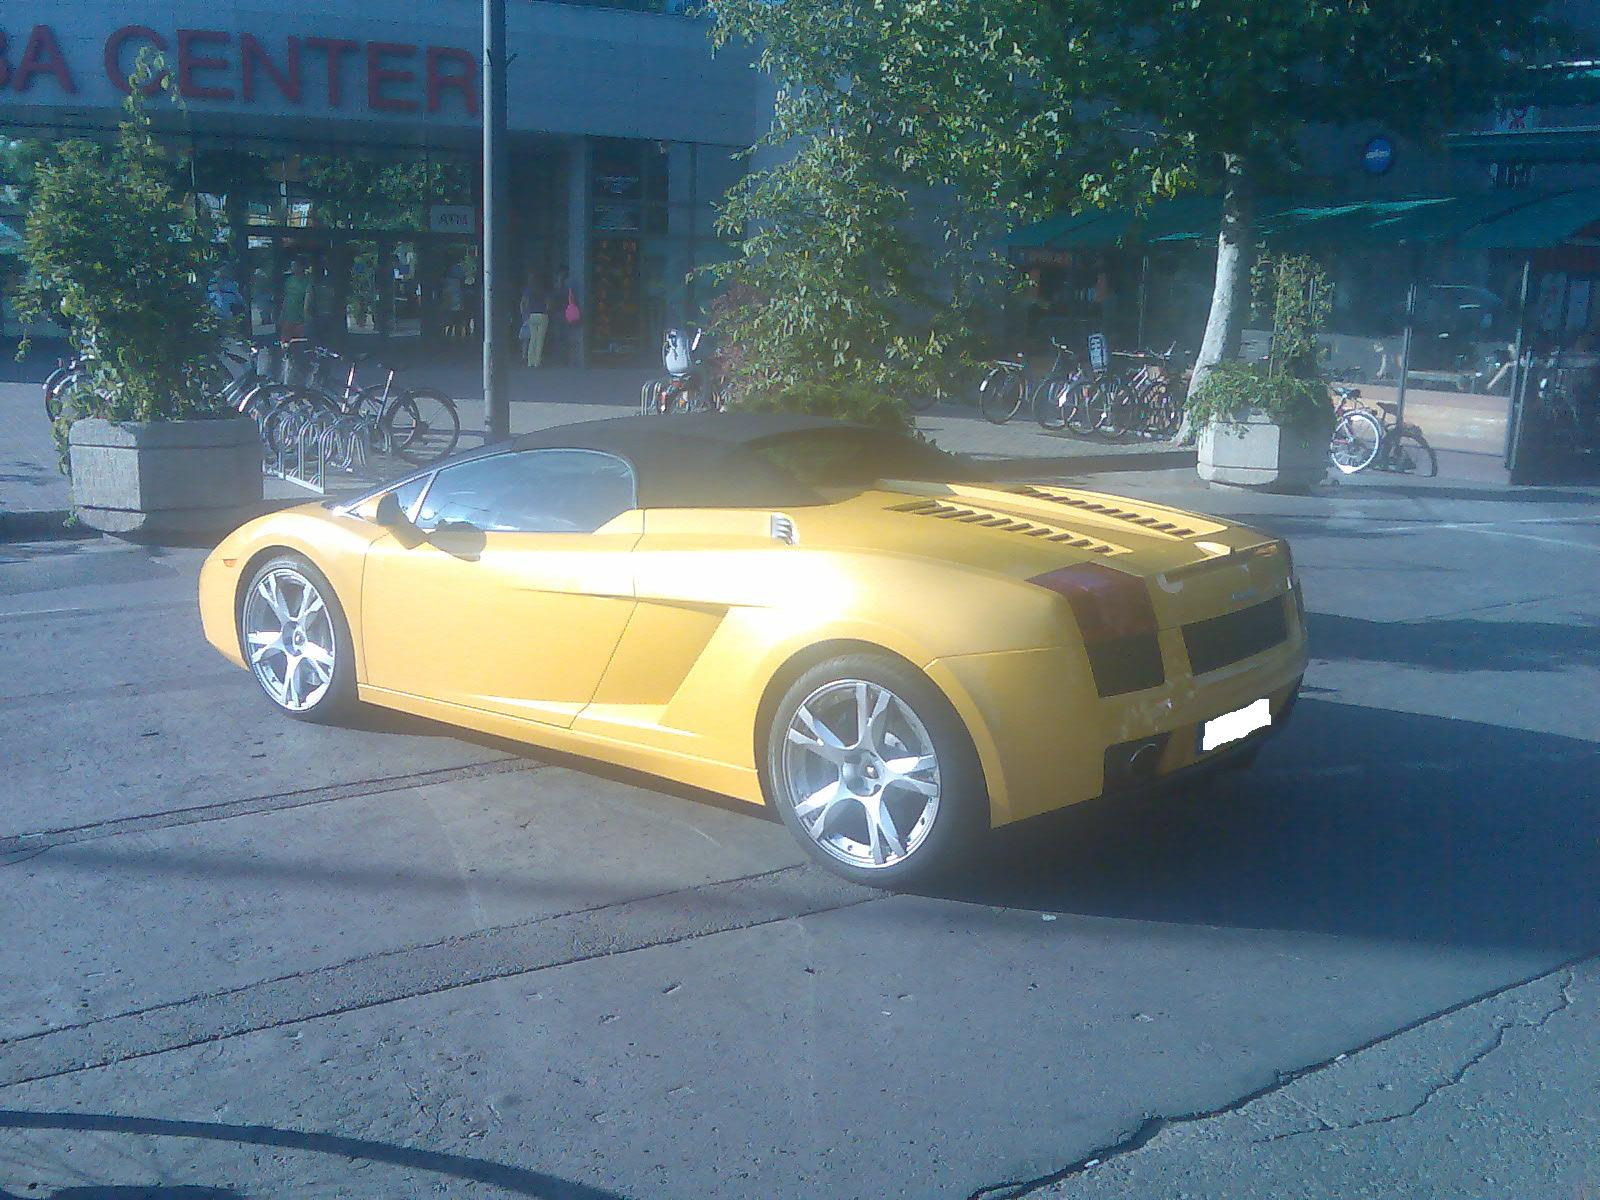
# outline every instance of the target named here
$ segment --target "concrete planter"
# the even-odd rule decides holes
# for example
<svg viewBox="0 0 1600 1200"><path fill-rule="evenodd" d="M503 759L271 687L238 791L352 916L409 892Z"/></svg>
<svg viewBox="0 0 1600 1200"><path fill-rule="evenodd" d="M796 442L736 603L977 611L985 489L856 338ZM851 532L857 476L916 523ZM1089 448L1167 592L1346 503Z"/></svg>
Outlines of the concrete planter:
<svg viewBox="0 0 1600 1200"><path fill-rule="evenodd" d="M1304 491L1324 479L1328 466L1328 444L1295 428L1281 427L1264 414L1252 412L1237 421L1210 423L1199 431L1197 441L1198 475L1208 482L1278 491Z"/></svg>
<svg viewBox="0 0 1600 1200"><path fill-rule="evenodd" d="M122 424L91 417L73 423L69 437L73 501L78 520L92 528L115 534L209 533L229 529L259 512L262 499L262 448L256 424L248 418L211 419Z"/></svg>

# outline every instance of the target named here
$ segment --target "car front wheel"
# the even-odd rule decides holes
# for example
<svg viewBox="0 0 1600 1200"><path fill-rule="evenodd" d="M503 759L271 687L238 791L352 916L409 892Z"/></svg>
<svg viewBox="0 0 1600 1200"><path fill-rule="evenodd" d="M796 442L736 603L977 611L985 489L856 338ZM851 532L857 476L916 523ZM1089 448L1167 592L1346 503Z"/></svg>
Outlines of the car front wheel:
<svg viewBox="0 0 1600 1200"><path fill-rule="evenodd" d="M790 687L778 705L768 738L765 772L768 794L787 826L814 858L836 873L869 886L899 887L929 879L974 852L986 829L987 799L980 765L966 729L946 698L923 676L893 659L870 654L842 656L811 668Z"/></svg>
<svg viewBox="0 0 1600 1200"><path fill-rule="evenodd" d="M298 556L286 555L267 562L253 575L239 609L239 641L246 662L266 698L279 710L306 721L329 722L348 715L355 705L354 655L349 629L330 584L320 571Z"/></svg>

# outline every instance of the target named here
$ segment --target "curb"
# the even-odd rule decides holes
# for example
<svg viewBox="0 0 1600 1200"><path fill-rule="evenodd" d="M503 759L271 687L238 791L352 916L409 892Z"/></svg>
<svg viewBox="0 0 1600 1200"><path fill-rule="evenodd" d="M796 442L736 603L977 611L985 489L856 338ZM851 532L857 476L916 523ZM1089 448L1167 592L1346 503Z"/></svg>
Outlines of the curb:
<svg viewBox="0 0 1600 1200"><path fill-rule="evenodd" d="M1088 474L1166 470L1196 467L1198 453L1192 449L1171 450L1129 453L1082 454L1054 457L1023 457L1001 456L987 459L967 451L963 456L1000 479L1025 479L1031 476L1068 476Z"/></svg>

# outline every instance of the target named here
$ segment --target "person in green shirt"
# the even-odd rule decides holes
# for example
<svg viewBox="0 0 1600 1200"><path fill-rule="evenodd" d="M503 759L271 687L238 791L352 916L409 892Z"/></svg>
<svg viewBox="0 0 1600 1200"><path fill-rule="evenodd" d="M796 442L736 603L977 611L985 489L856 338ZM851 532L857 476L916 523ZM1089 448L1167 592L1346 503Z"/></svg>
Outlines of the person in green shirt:
<svg viewBox="0 0 1600 1200"><path fill-rule="evenodd" d="M298 257L292 264L290 273L284 281L278 324L280 342L286 343L305 338L316 311L315 285L306 260Z"/></svg>

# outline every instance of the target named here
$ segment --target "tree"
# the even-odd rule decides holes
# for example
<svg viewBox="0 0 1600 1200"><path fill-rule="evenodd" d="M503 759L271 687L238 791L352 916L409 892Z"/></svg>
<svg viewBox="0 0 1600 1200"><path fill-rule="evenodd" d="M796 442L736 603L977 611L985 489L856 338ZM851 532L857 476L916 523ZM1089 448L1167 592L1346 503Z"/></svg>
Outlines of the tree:
<svg viewBox="0 0 1600 1200"><path fill-rule="evenodd" d="M167 75L159 58L141 54L115 144L109 147L78 139L64 144L55 159L39 164L21 252L29 271L17 307L26 321L65 317L76 349L90 364L69 407L75 415L138 421L175 419L209 410L215 402L208 371L219 343L219 321L204 292L219 253L218 230L213 220L174 188L171 163L153 136L142 84Z"/></svg>
<svg viewBox="0 0 1600 1200"><path fill-rule="evenodd" d="M1515 73L1561 41L1563 31L1525 0L1073 0L718 0L717 37L754 41L763 67L781 81L774 141L834 136L888 156L887 167L912 184L953 187L972 206L1019 224L1068 208L1144 203L1194 189L1217 191L1222 199L1213 300L1195 378L1236 351L1255 241L1254 199L1264 183L1295 173L1306 127L1371 120L1423 137L1447 127L1463 112L1484 109Z"/></svg>

